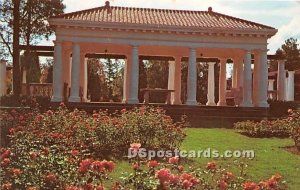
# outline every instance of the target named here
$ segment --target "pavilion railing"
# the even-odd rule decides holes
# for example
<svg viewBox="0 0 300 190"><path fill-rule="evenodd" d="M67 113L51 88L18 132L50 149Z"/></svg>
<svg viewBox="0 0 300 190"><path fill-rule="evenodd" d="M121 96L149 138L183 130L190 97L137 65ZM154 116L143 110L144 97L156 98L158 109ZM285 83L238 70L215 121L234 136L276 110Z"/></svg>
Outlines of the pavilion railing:
<svg viewBox="0 0 300 190"><path fill-rule="evenodd" d="M36 96L40 96L51 97L53 93L52 83L34 83L24 84L23 82L22 87L22 93L23 95Z"/></svg>

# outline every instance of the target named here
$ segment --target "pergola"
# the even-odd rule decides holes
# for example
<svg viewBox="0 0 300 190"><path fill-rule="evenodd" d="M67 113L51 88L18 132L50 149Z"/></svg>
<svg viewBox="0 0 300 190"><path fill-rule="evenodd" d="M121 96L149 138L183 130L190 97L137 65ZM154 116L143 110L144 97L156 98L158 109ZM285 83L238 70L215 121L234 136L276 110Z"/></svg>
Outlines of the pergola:
<svg viewBox="0 0 300 190"><path fill-rule="evenodd" d="M268 107L267 98L268 83L267 46L267 40L278 32L275 28L214 12L211 7L206 11L194 11L123 7L113 6L107 1L104 6L65 14L50 18L50 25L54 27L56 36L54 51L53 92L52 102L58 102L63 101L63 87L65 82L71 89L69 102L76 102L85 101L87 88L87 55L104 52L106 50L113 55L122 55L126 58L124 80L123 102L129 104L138 104L139 56L173 57L169 62L169 75L168 88L173 90L171 98L171 103L177 105L181 104L181 65L183 61L188 61L187 98L184 104L191 105L198 105L196 98L197 71L196 67L201 58L207 58L208 70L208 100L207 105L213 105L226 106L226 63L228 59L233 60L233 88L240 90L242 97L241 107ZM214 79L214 66L218 61L220 65L219 90L219 102L215 104ZM253 76L251 69L251 62L253 56L254 62ZM83 99L80 98L80 88L83 88Z"/></svg>

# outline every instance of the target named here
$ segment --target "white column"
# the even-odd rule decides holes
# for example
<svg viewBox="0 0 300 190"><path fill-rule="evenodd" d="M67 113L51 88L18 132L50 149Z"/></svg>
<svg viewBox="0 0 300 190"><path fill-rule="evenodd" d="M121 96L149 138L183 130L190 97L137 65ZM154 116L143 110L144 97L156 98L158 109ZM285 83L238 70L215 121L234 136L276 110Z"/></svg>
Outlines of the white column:
<svg viewBox="0 0 300 190"><path fill-rule="evenodd" d="M54 47L54 56L53 75L53 96L51 100L53 102L59 102L63 101L63 73L62 68L63 70L62 59L62 43L58 41L54 41L55 46Z"/></svg>
<svg viewBox="0 0 300 190"><path fill-rule="evenodd" d="M288 79L287 92L287 96L286 100L289 101L294 101L294 75L295 71L288 71Z"/></svg>
<svg viewBox="0 0 300 190"><path fill-rule="evenodd" d="M274 85L275 79L269 79L268 82L268 91L274 91Z"/></svg>
<svg viewBox="0 0 300 190"><path fill-rule="evenodd" d="M25 68L26 67L23 67L22 74L22 84L26 84L27 82L27 72Z"/></svg>
<svg viewBox="0 0 300 190"><path fill-rule="evenodd" d="M269 105L267 101L268 97L268 69L267 54L267 50L261 50L258 54L258 63L257 80L256 89L257 91L256 95L256 99L255 106L260 107L269 107Z"/></svg>
<svg viewBox="0 0 300 190"><path fill-rule="evenodd" d="M138 91L139 73L139 61L138 46L132 46L131 64L131 68L129 71L129 75L130 81L129 79L130 85L130 87L128 97L128 103L131 104L135 104L139 103L138 96Z"/></svg>
<svg viewBox="0 0 300 190"><path fill-rule="evenodd" d="M220 65L219 82L219 101L217 105L220 106L226 106L226 88L227 84L226 77L226 67L227 59L220 59ZM210 78L209 79L208 81L209 81L212 79ZM211 76L209 74L209 78Z"/></svg>
<svg viewBox="0 0 300 190"><path fill-rule="evenodd" d="M233 69L232 84L232 88L237 88L237 77L238 73L237 75L238 69L238 65L239 63L234 60L233 61Z"/></svg>
<svg viewBox="0 0 300 190"><path fill-rule="evenodd" d="M87 99L87 93L88 77L88 66L87 64L88 58L85 58L84 61L84 65L83 70L84 74L83 89L83 101L85 101L86 103Z"/></svg>
<svg viewBox="0 0 300 190"><path fill-rule="evenodd" d="M278 65L277 82L277 100L282 101L284 101L285 100L286 82L285 80L286 76L285 68L285 64L284 60L280 60L278 61Z"/></svg>
<svg viewBox="0 0 300 190"><path fill-rule="evenodd" d="M214 71L214 67L215 63L213 62L208 62L208 91L208 92L207 96L208 102L205 104L209 106L214 106L216 105L215 100L215 88Z"/></svg>
<svg viewBox="0 0 300 190"><path fill-rule="evenodd" d="M0 60L0 96L6 95L7 89L6 80L7 82L6 75L6 61L2 60Z"/></svg>
<svg viewBox="0 0 300 190"><path fill-rule="evenodd" d="M63 73L64 79L64 83L67 83L69 87L71 85L70 82L70 70L71 66L70 62L71 56L70 58L70 53L69 51L65 51L63 55L63 65L64 75Z"/></svg>
<svg viewBox="0 0 300 190"><path fill-rule="evenodd" d="M169 70L168 77L168 89L170 90L174 90L175 86L175 61L168 61L168 66ZM171 96L171 104L174 100L174 94L172 91Z"/></svg>
<svg viewBox="0 0 300 190"><path fill-rule="evenodd" d="M82 92L82 101L85 102L87 101L87 58L85 58L85 54L86 53L82 52L80 54L80 85Z"/></svg>
<svg viewBox="0 0 300 190"><path fill-rule="evenodd" d="M244 73L243 90L243 100L241 106L244 107L253 107L252 100L252 81L251 64L251 51L249 50L247 50L245 54L244 61Z"/></svg>
<svg viewBox="0 0 300 190"><path fill-rule="evenodd" d="M190 48L189 58L188 69L187 86L187 99L186 104L189 105L197 105L196 95L197 87L197 75L196 58L196 49L192 48Z"/></svg>
<svg viewBox="0 0 300 190"><path fill-rule="evenodd" d="M71 94L69 98L69 102L80 102L79 90L80 86L80 49L80 44L76 42L73 43L72 54L72 62L71 79Z"/></svg>
<svg viewBox="0 0 300 190"><path fill-rule="evenodd" d="M243 85L244 77L244 73L243 68L244 70L243 60L240 58L236 58L235 57L234 62L237 63L237 79L236 88L241 89L242 89Z"/></svg>
<svg viewBox="0 0 300 190"><path fill-rule="evenodd" d="M175 74L174 79L174 91L175 89L174 95L174 99L170 102L172 102L172 104L176 105L180 105L182 104L181 99L181 58L180 56L176 56L175 59L175 67L174 76Z"/></svg>
<svg viewBox="0 0 300 190"><path fill-rule="evenodd" d="M128 103L129 92L130 88L130 79L131 61L131 57L130 55L126 55L127 59L125 61L124 71L123 86L123 98L122 102L124 103Z"/></svg>
<svg viewBox="0 0 300 190"><path fill-rule="evenodd" d="M259 89L260 84L259 83L260 64L260 52L256 51L255 50L254 57L254 62L253 77L252 92L253 98L252 96L253 103L256 107L258 103Z"/></svg>

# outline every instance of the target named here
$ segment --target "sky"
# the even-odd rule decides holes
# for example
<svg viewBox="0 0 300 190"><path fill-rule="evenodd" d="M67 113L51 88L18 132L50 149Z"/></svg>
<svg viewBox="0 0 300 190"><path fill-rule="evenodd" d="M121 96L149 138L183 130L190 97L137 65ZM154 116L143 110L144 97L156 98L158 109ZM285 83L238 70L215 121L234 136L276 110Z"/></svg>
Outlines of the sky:
<svg viewBox="0 0 300 190"><path fill-rule="evenodd" d="M277 49L281 47L285 40L291 37L298 39L298 43L300 43L300 0L248 0L110 0L110 4L114 6L141 7L146 8L160 8L186 10L196 10L203 11L208 9L208 7L212 7L213 11L248 20L275 27L279 32L268 41L269 44L268 48L270 49L268 53L275 53ZM67 13L95 7L103 6L106 0L65 0L63 1L66 6L65 12ZM48 42L42 42L47 44Z"/></svg>

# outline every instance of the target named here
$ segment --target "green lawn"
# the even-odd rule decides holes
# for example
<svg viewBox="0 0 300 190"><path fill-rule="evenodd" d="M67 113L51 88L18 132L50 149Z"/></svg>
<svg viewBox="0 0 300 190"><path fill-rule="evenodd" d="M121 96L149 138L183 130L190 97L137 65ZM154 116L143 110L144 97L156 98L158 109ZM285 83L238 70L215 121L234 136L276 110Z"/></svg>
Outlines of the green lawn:
<svg viewBox="0 0 300 190"><path fill-rule="evenodd" d="M280 173L288 183L289 189L296 190L300 189L300 155L295 155L279 147L281 147L293 145L293 141L289 139L279 139L275 138L267 139L249 138L236 133L232 130L224 129L207 129L194 128L190 129L187 129L187 136L181 148L183 150L201 150L209 148L215 149L221 152L221 153L226 150L255 150L255 158L251 160L247 159L238 159L238 160L247 162L248 166L245 172L249 175L248 177L256 182L267 179L272 175L276 173ZM228 164L232 165L233 158L195 158L189 163L193 165L205 166L208 161L214 160L223 167L228 168ZM113 178L118 178L122 172L126 170L128 171L130 166L124 161L118 163Z"/></svg>

